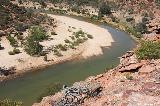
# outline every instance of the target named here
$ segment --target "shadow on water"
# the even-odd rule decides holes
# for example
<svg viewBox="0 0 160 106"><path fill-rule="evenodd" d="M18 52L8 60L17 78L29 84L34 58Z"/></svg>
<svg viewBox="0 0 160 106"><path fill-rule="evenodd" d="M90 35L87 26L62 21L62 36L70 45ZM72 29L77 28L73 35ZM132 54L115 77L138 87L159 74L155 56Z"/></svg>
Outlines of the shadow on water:
<svg viewBox="0 0 160 106"><path fill-rule="evenodd" d="M122 56L125 52L134 48L135 47L135 43L133 39L126 33L122 31L120 31L112 27L108 26L104 24L99 24L99 26L104 28L110 32L115 42L114 43L113 42L111 47L107 48L103 48L103 50L104 54L102 55L92 57L88 59L77 60L63 63L61 64L50 66L40 71L31 72L26 74L21 77L0 84L0 99L9 98L11 98L17 100L23 101L25 106L29 106L36 101L39 96L47 87L48 86L54 83L59 82L63 84L71 85L72 84L77 81L83 80L89 76L98 75L96 74L104 73L105 69L113 65L118 65L119 61L118 57ZM84 18L83 21L85 21Z"/></svg>

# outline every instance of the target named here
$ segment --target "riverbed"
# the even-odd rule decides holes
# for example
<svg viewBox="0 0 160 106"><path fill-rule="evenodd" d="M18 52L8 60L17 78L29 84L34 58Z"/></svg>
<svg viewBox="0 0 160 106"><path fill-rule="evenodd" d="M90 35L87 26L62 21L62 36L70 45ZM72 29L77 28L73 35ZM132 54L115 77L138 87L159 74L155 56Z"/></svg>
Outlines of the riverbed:
<svg viewBox="0 0 160 106"><path fill-rule="evenodd" d="M105 69L108 68L119 63L119 59L118 57L122 56L126 51L131 50L136 46L136 44L134 40L126 33L122 31L116 29L105 24L99 23L98 22L99 27L103 27L104 28L110 32L115 42L113 42L111 47L107 48L103 48L103 55L102 55L91 57L87 59L83 59L71 61L66 62L61 64L50 66L44 69L42 69L38 71L31 72L24 75L15 79L4 82L0 84L0 99L10 98L16 100L22 101L23 102L25 106L31 106L48 86L55 83L59 83L63 84L70 85L77 81L84 80L88 77L91 76L103 73L107 70ZM80 19L84 21L86 21L85 19L83 20L82 18Z"/></svg>

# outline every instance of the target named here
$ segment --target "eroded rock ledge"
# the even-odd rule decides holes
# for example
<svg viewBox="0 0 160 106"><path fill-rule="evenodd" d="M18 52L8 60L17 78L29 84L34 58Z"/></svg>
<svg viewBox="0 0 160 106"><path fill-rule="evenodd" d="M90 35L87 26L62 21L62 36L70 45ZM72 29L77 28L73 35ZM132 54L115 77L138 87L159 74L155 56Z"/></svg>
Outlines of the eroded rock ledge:
<svg viewBox="0 0 160 106"><path fill-rule="evenodd" d="M150 106L159 106L160 104L160 59L154 60L147 60L139 61L136 56L132 51L130 51L120 58L120 63L116 68L112 69L105 73L97 76L95 77L90 77L84 81L82 82L75 83L72 87L68 87L63 90L57 94L46 97L44 97L42 101L40 103L36 103L32 106L145 106L143 105Z"/></svg>

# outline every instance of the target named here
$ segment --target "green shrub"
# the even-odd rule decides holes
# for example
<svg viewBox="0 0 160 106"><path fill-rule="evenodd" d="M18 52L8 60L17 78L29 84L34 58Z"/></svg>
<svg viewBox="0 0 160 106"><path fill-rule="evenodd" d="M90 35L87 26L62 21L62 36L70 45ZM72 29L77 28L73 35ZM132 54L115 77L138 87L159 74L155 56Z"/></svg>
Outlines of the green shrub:
<svg viewBox="0 0 160 106"><path fill-rule="evenodd" d="M15 28L16 30L22 32L26 31L27 28L28 30L28 26L23 23L16 23ZM21 21L23 21L25 20L26 17L24 17L23 16L24 20L22 18L22 16L20 19L22 19Z"/></svg>
<svg viewBox="0 0 160 106"><path fill-rule="evenodd" d="M17 39L19 40L23 40L23 36L19 34L17 34Z"/></svg>
<svg viewBox="0 0 160 106"><path fill-rule="evenodd" d="M14 48L13 51L16 55L17 54L21 53L19 49Z"/></svg>
<svg viewBox="0 0 160 106"><path fill-rule="evenodd" d="M28 54L32 56L36 55L40 56L38 55L41 55L43 48L43 46L39 44L39 42L38 41L34 41L33 39L29 37L28 39L27 37L27 40L25 44L25 50Z"/></svg>
<svg viewBox="0 0 160 106"><path fill-rule="evenodd" d="M3 100L0 100L0 106L22 106L24 104L22 102L10 100L11 99L7 99Z"/></svg>
<svg viewBox="0 0 160 106"><path fill-rule="evenodd" d="M14 55L16 54L12 51L9 51L8 54L10 55Z"/></svg>
<svg viewBox="0 0 160 106"><path fill-rule="evenodd" d="M139 33L143 34L148 32L147 27L145 23L138 23L135 27L136 31L141 32Z"/></svg>
<svg viewBox="0 0 160 106"><path fill-rule="evenodd" d="M76 38L83 37L85 36L85 33L81 30L78 31L73 33L73 36L74 34Z"/></svg>
<svg viewBox="0 0 160 106"><path fill-rule="evenodd" d="M44 61L48 61L47 56L46 54L44 57Z"/></svg>
<svg viewBox="0 0 160 106"><path fill-rule="evenodd" d="M125 75L126 79L131 80L133 80L133 76L129 73L128 73Z"/></svg>
<svg viewBox="0 0 160 106"><path fill-rule="evenodd" d="M48 39L48 35L47 35L45 30L41 27L40 26L37 26L33 27L30 29L31 35L30 35L33 40L36 41L42 41Z"/></svg>
<svg viewBox="0 0 160 106"><path fill-rule="evenodd" d="M133 8L129 8L128 11L129 14L133 14L134 13L134 9Z"/></svg>
<svg viewBox="0 0 160 106"><path fill-rule="evenodd" d="M155 0L155 1L158 7L159 5L160 7L160 0Z"/></svg>
<svg viewBox="0 0 160 106"><path fill-rule="evenodd" d="M139 59L156 59L160 58L160 42L148 41L143 41L142 40L141 45L136 51L136 54Z"/></svg>
<svg viewBox="0 0 160 106"><path fill-rule="evenodd" d="M99 20L99 16L95 15L92 15L91 18L92 21L96 21Z"/></svg>
<svg viewBox="0 0 160 106"><path fill-rule="evenodd" d="M75 37L74 36L70 36L71 39L74 40L75 40Z"/></svg>
<svg viewBox="0 0 160 106"><path fill-rule="evenodd" d="M87 37L91 39L93 39L93 36L89 34L87 34Z"/></svg>
<svg viewBox="0 0 160 106"><path fill-rule="evenodd" d="M59 57L63 56L58 50L54 50L54 54Z"/></svg>
<svg viewBox="0 0 160 106"><path fill-rule="evenodd" d="M73 44L73 43L68 46L72 49L76 49Z"/></svg>
<svg viewBox="0 0 160 106"><path fill-rule="evenodd" d="M71 41L67 39L65 39L65 43L70 43Z"/></svg>
<svg viewBox="0 0 160 106"><path fill-rule="evenodd" d="M132 17L127 17L126 20L128 22L134 21L134 18Z"/></svg>
<svg viewBox="0 0 160 106"><path fill-rule="evenodd" d="M57 35L57 33L55 32L51 32L51 35Z"/></svg>
<svg viewBox="0 0 160 106"><path fill-rule="evenodd" d="M16 47L18 46L18 43L15 39L15 38L9 35L8 37L7 35L7 38L10 42L11 46Z"/></svg>
<svg viewBox="0 0 160 106"><path fill-rule="evenodd" d="M148 24L149 23L149 19L147 17L143 17L142 19L142 23Z"/></svg>
<svg viewBox="0 0 160 106"><path fill-rule="evenodd" d="M56 48L58 48L63 51L66 51L67 50L67 46L65 45L60 44L56 46L58 47Z"/></svg>
<svg viewBox="0 0 160 106"><path fill-rule="evenodd" d="M128 32L135 36L137 38L141 38L143 36L138 32L137 32L135 28L131 27L127 27L126 30Z"/></svg>
<svg viewBox="0 0 160 106"><path fill-rule="evenodd" d="M99 11L99 16L104 15L110 15L111 13L111 7L105 3L104 3L100 6Z"/></svg>

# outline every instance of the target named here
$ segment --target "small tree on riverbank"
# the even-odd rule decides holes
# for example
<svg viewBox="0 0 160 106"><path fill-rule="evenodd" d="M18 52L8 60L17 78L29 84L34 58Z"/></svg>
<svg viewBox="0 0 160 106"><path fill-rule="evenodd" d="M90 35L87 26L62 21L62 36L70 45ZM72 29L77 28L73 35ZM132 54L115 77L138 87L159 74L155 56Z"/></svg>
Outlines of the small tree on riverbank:
<svg viewBox="0 0 160 106"><path fill-rule="evenodd" d="M112 14L111 13L111 7L108 5L104 3L100 6L99 11L99 16L108 15Z"/></svg>

